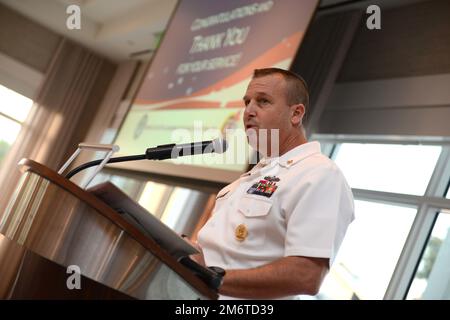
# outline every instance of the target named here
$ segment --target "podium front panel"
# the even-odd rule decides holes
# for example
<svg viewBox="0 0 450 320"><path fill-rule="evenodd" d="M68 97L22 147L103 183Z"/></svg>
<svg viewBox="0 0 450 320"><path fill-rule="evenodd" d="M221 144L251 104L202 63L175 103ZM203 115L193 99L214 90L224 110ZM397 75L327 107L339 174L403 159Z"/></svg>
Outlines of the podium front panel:
<svg viewBox="0 0 450 320"><path fill-rule="evenodd" d="M198 290L160 259L153 254L132 236L107 217L68 190L32 171L26 171L23 175L10 203L0 222L0 233L37 254L62 266L78 266L82 275L137 299L209 299L215 296Z"/></svg>

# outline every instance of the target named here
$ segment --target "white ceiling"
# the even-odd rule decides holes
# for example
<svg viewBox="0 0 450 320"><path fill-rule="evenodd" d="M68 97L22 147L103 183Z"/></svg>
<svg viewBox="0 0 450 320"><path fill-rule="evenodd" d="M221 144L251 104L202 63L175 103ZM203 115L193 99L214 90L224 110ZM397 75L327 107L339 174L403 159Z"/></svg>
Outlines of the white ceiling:
<svg viewBox="0 0 450 320"><path fill-rule="evenodd" d="M146 60L150 58L160 32L164 30L176 5L177 0L0 0L0 2L56 32L76 41L116 62L133 58ZM69 16L66 12L66 7L71 4L79 5L81 10L81 30L69 30L66 26L66 21ZM360 6L372 2L381 3L412 2L421 0L386 0L366 1L330 0L321 0L320 7L325 7L341 3L347 3ZM214 1L226 1L224 0L210 0Z"/></svg>
<svg viewBox="0 0 450 320"><path fill-rule="evenodd" d="M178 0L0 0L0 2L56 32L76 41L116 62L129 59L132 54L142 52L147 52L147 54L139 55L138 58L147 59L152 55L148 51L154 49L158 33L164 30L177 1ZM66 7L71 4L79 5L81 10L81 30L69 30L66 26L66 21L69 16L66 12Z"/></svg>

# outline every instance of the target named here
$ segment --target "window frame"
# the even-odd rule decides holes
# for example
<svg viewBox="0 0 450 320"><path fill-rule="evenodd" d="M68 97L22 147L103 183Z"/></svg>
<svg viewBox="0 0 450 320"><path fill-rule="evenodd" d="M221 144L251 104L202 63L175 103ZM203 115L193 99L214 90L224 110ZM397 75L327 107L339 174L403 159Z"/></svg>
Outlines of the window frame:
<svg viewBox="0 0 450 320"><path fill-rule="evenodd" d="M23 126L24 122L22 122L0 111L0 117L2 117L7 118L7 119L12 121L22 126Z"/></svg>
<svg viewBox="0 0 450 320"><path fill-rule="evenodd" d="M417 213L391 278L383 299L388 300L401 300L406 298L432 231L440 209L450 209L450 199L445 198L450 182L450 137L375 136L361 135L346 135L312 134L310 138L328 144L334 144L334 147L328 147L329 153L324 153L332 159L336 157L339 147L343 143L401 144L438 145L443 148L439 156L425 192L422 196L352 188L355 200L359 200L405 206L417 208Z"/></svg>

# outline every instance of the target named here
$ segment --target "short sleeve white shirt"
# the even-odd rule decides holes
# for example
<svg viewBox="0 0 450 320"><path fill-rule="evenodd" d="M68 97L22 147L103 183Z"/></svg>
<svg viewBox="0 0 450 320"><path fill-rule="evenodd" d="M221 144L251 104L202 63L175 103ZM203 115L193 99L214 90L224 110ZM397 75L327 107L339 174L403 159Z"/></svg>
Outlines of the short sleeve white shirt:
<svg viewBox="0 0 450 320"><path fill-rule="evenodd" d="M354 218L354 206L351 190L340 170L333 161L321 154L319 142L309 142L299 146L279 157L263 159L250 171L244 174L240 178L224 188L218 194L212 216L198 234L198 243L202 248L206 264L210 266L219 266L225 269L244 269L257 267L287 256L299 256L329 258L331 264L342 241L348 226Z"/></svg>

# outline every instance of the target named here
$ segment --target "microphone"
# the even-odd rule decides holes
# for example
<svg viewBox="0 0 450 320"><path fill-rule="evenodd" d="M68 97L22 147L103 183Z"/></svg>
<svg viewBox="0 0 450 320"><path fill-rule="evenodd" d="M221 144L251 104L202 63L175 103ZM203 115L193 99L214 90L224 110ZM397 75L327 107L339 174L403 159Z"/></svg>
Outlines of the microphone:
<svg viewBox="0 0 450 320"><path fill-rule="evenodd" d="M211 153L224 153L228 147L226 140L218 138L214 140L181 144L167 144L147 149L145 154L110 158L107 163L114 163L139 160L160 160L177 158L179 156L184 156ZM65 177L69 179L79 172L90 167L100 164L104 160L94 160L79 166L70 171Z"/></svg>
<svg viewBox="0 0 450 320"><path fill-rule="evenodd" d="M172 158L173 159L179 156L195 155L199 154L212 153L222 153L226 151L228 146L224 139L214 139L216 140L190 143L175 145L177 144L169 144L157 146L158 147L148 148L146 151L146 159L161 160L168 159Z"/></svg>

